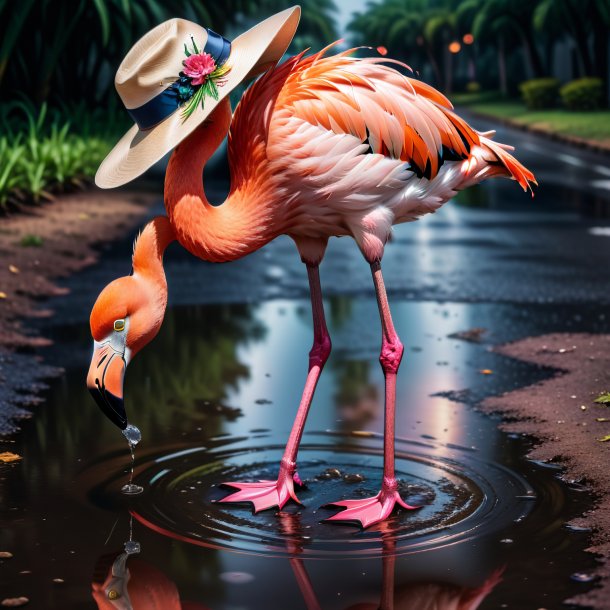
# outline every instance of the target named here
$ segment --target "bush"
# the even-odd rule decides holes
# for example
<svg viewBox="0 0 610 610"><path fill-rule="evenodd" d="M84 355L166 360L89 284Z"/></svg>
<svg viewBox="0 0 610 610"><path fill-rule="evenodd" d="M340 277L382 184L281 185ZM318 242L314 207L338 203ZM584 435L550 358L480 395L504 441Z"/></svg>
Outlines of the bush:
<svg viewBox="0 0 610 610"><path fill-rule="evenodd" d="M554 78L545 78L531 79L520 84L520 89L523 100L528 109L532 110L550 108L554 106L558 97L560 84L559 80Z"/></svg>
<svg viewBox="0 0 610 610"><path fill-rule="evenodd" d="M112 113L88 110L79 107L49 110L45 103L38 109L23 101L0 105L0 211L13 203L26 202L38 202L42 199L51 198L54 193L81 186L93 177L98 166L112 146L124 122Z"/></svg>
<svg viewBox="0 0 610 610"><path fill-rule="evenodd" d="M597 110L602 107L604 99L604 85L601 78L586 77L569 82L560 89L560 93L563 104L570 110L577 111L588 111Z"/></svg>
<svg viewBox="0 0 610 610"><path fill-rule="evenodd" d="M474 81L473 81L466 83L466 92L471 93L479 93L481 90L481 86L478 82Z"/></svg>

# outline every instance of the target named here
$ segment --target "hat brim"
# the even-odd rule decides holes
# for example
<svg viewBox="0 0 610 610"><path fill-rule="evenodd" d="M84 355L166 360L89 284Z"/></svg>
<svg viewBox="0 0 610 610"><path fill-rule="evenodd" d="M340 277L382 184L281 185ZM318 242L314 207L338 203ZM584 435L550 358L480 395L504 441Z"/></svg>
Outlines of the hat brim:
<svg viewBox="0 0 610 610"><path fill-rule="evenodd" d="M136 124L122 137L100 165L95 177L95 184L101 188L114 188L125 184L138 177L162 158L195 130L236 87L245 80L263 72L278 62L286 51L295 33L300 17L300 6L294 6L270 17L239 36L231 44L231 53L229 59L231 69L224 78L225 82L218 89L219 95L218 100L206 97L204 107L199 107L184 121L180 109L151 129L143 131Z"/></svg>

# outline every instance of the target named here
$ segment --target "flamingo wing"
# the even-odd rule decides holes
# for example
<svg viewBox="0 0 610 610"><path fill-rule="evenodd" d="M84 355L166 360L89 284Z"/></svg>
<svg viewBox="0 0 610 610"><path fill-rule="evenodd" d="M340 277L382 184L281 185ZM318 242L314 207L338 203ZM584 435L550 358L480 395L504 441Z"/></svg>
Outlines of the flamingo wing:
<svg viewBox="0 0 610 610"><path fill-rule="evenodd" d="M411 171L430 180L436 176L445 156L456 160L467 158L472 147L479 144L479 135L453 112L450 102L432 87L403 75L391 66L385 64L388 60L381 58L354 58L349 51L326 57L326 49L308 57L298 56L289 61L284 69L285 81L275 103L274 125L279 136L287 129L299 129L299 122L336 135L349 135L364 147L360 151L377 154L409 164Z"/></svg>

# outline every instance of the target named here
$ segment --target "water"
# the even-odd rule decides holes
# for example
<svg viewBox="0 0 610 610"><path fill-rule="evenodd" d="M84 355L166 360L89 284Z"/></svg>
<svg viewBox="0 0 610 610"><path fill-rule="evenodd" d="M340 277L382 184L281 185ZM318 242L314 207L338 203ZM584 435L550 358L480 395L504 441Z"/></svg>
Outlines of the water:
<svg viewBox="0 0 610 610"><path fill-rule="evenodd" d="M156 341L131 362L124 384L128 419L137 422L144 438L135 457L132 482L144 489L138 496L121 495L129 453L118 430L105 420L86 392L81 368L69 369L65 377L55 382L45 404L13 448L25 457L19 468L4 469L0 483L8 500L1 513L0 549L12 551L15 557L3 565L5 584L15 596L27 594L35 608L91 608L91 578L139 543L139 554L124 559L137 580L154 579L186 600L198 600L211 609L270 608L264 591L273 591L275 608L324 608L342 610L361 601L377 603L393 589L397 600L429 595L439 602L486 591L480 608L490 610L506 604L554 608L564 599L595 584L570 578L576 572L591 573L595 560L584 552L588 532L571 531L564 524L591 505L589 496L564 485L556 468L527 461L528 440L498 432L497 421L447 397L446 391L467 389L469 403L546 377L551 373L489 352L490 339L477 344L448 337L475 324L494 330L494 342L574 323L577 328L605 330L595 310L575 321L580 309L505 305L399 302L393 307L396 325L407 346L398 384L397 469L404 498L422 509L398 512L383 525L365 530L321 523L332 511L320 507L331 500L376 494L381 477L383 376L377 361L379 339L373 298L331 298L326 304L335 347L318 389L299 456L299 472L305 486L296 490L305 507L289 504L281 514L273 510L254 515L248 506L231 507L213 502L227 493L219 483L274 477L297 404L306 369L310 327L306 301L277 301L248 305L173 307ZM87 328L59 327L57 333L70 338L66 352L86 351ZM59 590L52 578L63 578L67 584ZM168 353L174 372L168 376ZM493 375L479 374L486 367Z"/></svg>

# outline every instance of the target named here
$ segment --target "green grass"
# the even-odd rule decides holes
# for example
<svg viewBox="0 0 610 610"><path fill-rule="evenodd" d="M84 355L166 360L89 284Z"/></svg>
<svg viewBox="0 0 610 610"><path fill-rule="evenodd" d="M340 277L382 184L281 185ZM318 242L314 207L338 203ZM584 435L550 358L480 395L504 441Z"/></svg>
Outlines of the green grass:
<svg viewBox="0 0 610 610"><path fill-rule="evenodd" d="M45 104L38 110L25 103L18 102L0 106L0 210L16 203L38 203L43 199L49 199L58 193L82 187L92 179L99 164L111 148L125 126L123 120L99 111L88 111L80 107L50 111Z"/></svg>
<svg viewBox="0 0 610 610"><path fill-rule="evenodd" d="M462 94L452 97L452 102L479 114L505 119L520 125L525 125L548 132L592 141L610 147L610 110L586 112L578 112L561 109L535 110L529 110L518 100L498 99L497 94L488 94Z"/></svg>

